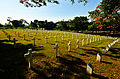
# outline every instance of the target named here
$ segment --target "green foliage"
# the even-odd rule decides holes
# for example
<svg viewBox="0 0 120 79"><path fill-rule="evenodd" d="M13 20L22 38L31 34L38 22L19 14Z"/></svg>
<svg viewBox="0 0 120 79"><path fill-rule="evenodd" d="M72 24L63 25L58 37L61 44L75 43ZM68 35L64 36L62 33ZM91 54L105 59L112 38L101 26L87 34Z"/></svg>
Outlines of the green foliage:
<svg viewBox="0 0 120 79"><path fill-rule="evenodd" d="M57 0L20 0L20 3L24 4L26 8L27 7L36 7L47 6L48 3L52 3L59 4L59 1ZM78 0L78 3L84 2L84 6L87 2L87 0ZM73 4L76 2L74 0L70 0L72 3Z"/></svg>
<svg viewBox="0 0 120 79"><path fill-rule="evenodd" d="M120 22L119 24L120 20L120 19L118 19L120 16L120 14L117 13L117 10L120 9L120 5L118 4L120 4L120 0L113 1L111 0L102 0L101 4L96 7L96 10L89 12L87 13L89 13L89 17L91 18L94 23L95 26L98 26L94 28L96 28L96 30L100 30L111 31L109 32L113 31L117 30L115 31L120 31L120 30L117 29L120 28Z"/></svg>
<svg viewBox="0 0 120 79"><path fill-rule="evenodd" d="M67 22L63 21L61 21L57 23L57 27L55 27L59 30L68 30Z"/></svg>
<svg viewBox="0 0 120 79"><path fill-rule="evenodd" d="M93 25L88 25L88 30L92 30L93 29Z"/></svg>
<svg viewBox="0 0 120 79"><path fill-rule="evenodd" d="M102 0L101 5L103 9L103 11L106 17L107 16L111 14L112 14L114 8L118 7L119 3L120 5L120 0L114 0L116 1L110 0Z"/></svg>
<svg viewBox="0 0 120 79"><path fill-rule="evenodd" d="M73 30L79 32L80 30L84 31L82 30L87 30L88 28L89 23L87 17L81 16L80 17L76 17L72 20L68 21L63 21L57 22L57 27L56 28L60 30L68 30L72 31Z"/></svg>

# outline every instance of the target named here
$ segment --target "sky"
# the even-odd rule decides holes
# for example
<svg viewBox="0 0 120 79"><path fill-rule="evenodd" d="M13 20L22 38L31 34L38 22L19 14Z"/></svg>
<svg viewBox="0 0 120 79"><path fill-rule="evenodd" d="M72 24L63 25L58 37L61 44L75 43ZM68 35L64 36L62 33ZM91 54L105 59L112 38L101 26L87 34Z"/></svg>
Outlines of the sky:
<svg viewBox="0 0 120 79"><path fill-rule="evenodd" d="M78 3L77 1L79 0L75 0L75 3L73 4L69 1L71 0L57 0L61 3L59 4L48 3L47 6L37 7L31 8L33 7L28 7L28 8L23 5L24 4L19 3L19 0L2 0L0 3L0 23L4 24L7 23L8 23L7 18L10 17L13 19L11 20L17 20L24 19L30 23L30 22L35 20L36 19L40 21L40 20L42 21L46 20L55 22L59 21L64 20L66 21L71 19L71 20L75 18L73 17L85 16L89 16L88 11L92 11L95 10L97 5L99 5L102 0L88 0L88 2L84 7L83 3Z"/></svg>

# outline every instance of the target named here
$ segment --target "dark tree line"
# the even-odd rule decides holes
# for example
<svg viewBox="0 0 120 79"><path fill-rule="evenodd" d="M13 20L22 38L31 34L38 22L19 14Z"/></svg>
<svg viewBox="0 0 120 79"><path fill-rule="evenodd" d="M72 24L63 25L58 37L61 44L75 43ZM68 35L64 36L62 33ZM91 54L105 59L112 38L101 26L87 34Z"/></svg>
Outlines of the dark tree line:
<svg viewBox="0 0 120 79"><path fill-rule="evenodd" d="M3 26L0 27L6 27L12 29L13 28L17 28L15 29L19 28L23 28L36 29L41 29L50 30L54 30L69 31L78 31L76 32L81 31L88 30L88 25L91 23L88 22L88 18L84 16L79 16L81 17L76 17L72 20L64 21L59 21L55 23L51 21L49 23L47 20L43 21L40 21L36 19L33 21L32 20L29 24L26 20L22 19L18 20L11 20L11 19L9 16L7 20L9 22L7 23Z"/></svg>
<svg viewBox="0 0 120 79"><path fill-rule="evenodd" d="M47 30L52 30L56 28L56 24L53 22L52 21L48 22L47 20L43 21L34 20L33 23L31 20L30 26L29 24L30 28L36 28L34 29L42 28L43 30L43 28Z"/></svg>
<svg viewBox="0 0 120 79"><path fill-rule="evenodd" d="M79 32L77 31L81 31L88 30L88 26L90 23L88 21L87 17L81 16L80 17L76 17L72 20L66 21L61 21L57 22L57 24L56 28L59 30L67 30L74 31L72 30Z"/></svg>

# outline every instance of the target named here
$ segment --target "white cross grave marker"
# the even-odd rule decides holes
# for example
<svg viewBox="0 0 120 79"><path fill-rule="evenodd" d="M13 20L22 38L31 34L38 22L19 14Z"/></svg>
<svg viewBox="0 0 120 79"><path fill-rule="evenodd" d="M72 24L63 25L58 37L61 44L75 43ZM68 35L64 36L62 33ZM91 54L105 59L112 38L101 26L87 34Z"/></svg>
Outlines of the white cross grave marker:
<svg viewBox="0 0 120 79"><path fill-rule="evenodd" d="M13 43L14 41L14 48L16 48L16 41L17 41L14 37L12 41Z"/></svg>
<svg viewBox="0 0 120 79"><path fill-rule="evenodd" d="M73 38L73 33L72 35L72 40Z"/></svg>
<svg viewBox="0 0 120 79"><path fill-rule="evenodd" d="M91 37L90 39L90 45L91 43Z"/></svg>
<svg viewBox="0 0 120 79"><path fill-rule="evenodd" d="M87 43L85 44L88 44L89 39L87 37Z"/></svg>
<svg viewBox="0 0 120 79"><path fill-rule="evenodd" d="M82 41L82 46L84 46L84 38Z"/></svg>
<svg viewBox="0 0 120 79"><path fill-rule="evenodd" d="M35 37L31 40L33 40L33 44L35 47Z"/></svg>
<svg viewBox="0 0 120 79"><path fill-rule="evenodd" d="M108 49L110 48L106 47L106 51L110 50Z"/></svg>
<svg viewBox="0 0 120 79"><path fill-rule="evenodd" d="M77 41L77 47L75 48L79 48L79 38Z"/></svg>
<svg viewBox="0 0 120 79"><path fill-rule="evenodd" d="M78 37L76 33L76 39Z"/></svg>
<svg viewBox="0 0 120 79"><path fill-rule="evenodd" d="M24 33L23 38L25 41L25 35Z"/></svg>
<svg viewBox="0 0 120 79"><path fill-rule="evenodd" d="M93 38L93 43L94 41L94 36Z"/></svg>
<svg viewBox="0 0 120 79"><path fill-rule="evenodd" d="M29 31L28 33L28 38L29 36Z"/></svg>
<svg viewBox="0 0 120 79"><path fill-rule="evenodd" d="M69 41L68 46L68 50L70 53L71 49L71 41Z"/></svg>
<svg viewBox="0 0 120 79"><path fill-rule="evenodd" d="M63 34L62 36L62 40L64 40Z"/></svg>
<svg viewBox="0 0 120 79"><path fill-rule="evenodd" d="M51 36L51 31L50 33L50 38Z"/></svg>
<svg viewBox="0 0 120 79"><path fill-rule="evenodd" d="M108 48L112 47L110 46L112 45L108 44Z"/></svg>
<svg viewBox="0 0 120 79"><path fill-rule="evenodd" d="M23 31L23 36L24 34L24 29Z"/></svg>
<svg viewBox="0 0 120 79"><path fill-rule="evenodd" d="M93 71L93 67L91 63L88 63L87 65L87 69L86 69L88 74L92 75Z"/></svg>
<svg viewBox="0 0 120 79"><path fill-rule="evenodd" d="M9 40L10 42L10 38L11 38L9 34L7 37Z"/></svg>
<svg viewBox="0 0 120 79"><path fill-rule="evenodd" d="M100 40L101 42L101 38L100 36Z"/></svg>
<svg viewBox="0 0 120 79"><path fill-rule="evenodd" d="M58 50L59 47L57 43L55 47L54 45L54 49L56 49L56 56L57 58Z"/></svg>
<svg viewBox="0 0 120 79"><path fill-rule="evenodd" d="M16 32L15 30L15 34L16 36Z"/></svg>
<svg viewBox="0 0 120 79"><path fill-rule="evenodd" d="M57 40L57 34L55 37L55 43Z"/></svg>
<svg viewBox="0 0 120 79"><path fill-rule="evenodd" d="M24 57L28 56L29 69L31 68L32 64L32 54L36 53L31 51L33 50L32 49L28 49L28 53L24 54Z"/></svg>
<svg viewBox="0 0 120 79"><path fill-rule="evenodd" d="M18 38L19 36L19 31L18 33Z"/></svg>
<svg viewBox="0 0 120 79"><path fill-rule="evenodd" d="M97 59L96 60L100 62L101 61L101 57L100 53L97 53Z"/></svg>
<svg viewBox="0 0 120 79"><path fill-rule="evenodd" d="M68 35L68 41L69 39L69 33Z"/></svg>
<svg viewBox="0 0 120 79"><path fill-rule="evenodd" d="M48 37L45 37L46 41L46 43L48 43L47 38Z"/></svg>
<svg viewBox="0 0 120 79"><path fill-rule="evenodd" d="M95 43L97 41L97 37L95 37Z"/></svg>
<svg viewBox="0 0 120 79"><path fill-rule="evenodd" d="M104 49L102 50L103 54L106 54L107 51Z"/></svg>

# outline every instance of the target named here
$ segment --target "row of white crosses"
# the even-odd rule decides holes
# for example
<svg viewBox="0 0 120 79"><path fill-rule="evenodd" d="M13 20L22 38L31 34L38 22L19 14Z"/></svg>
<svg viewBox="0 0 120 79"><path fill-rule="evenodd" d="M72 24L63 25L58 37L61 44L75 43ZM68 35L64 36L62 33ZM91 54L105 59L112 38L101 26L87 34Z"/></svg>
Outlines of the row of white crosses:
<svg viewBox="0 0 120 79"><path fill-rule="evenodd" d="M33 40L33 44L35 47L35 38L31 39ZM82 47L84 44L84 38L82 41ZM55 40L56 42L57 40L57 35L56 33ZM45 37L46 41L46 43L48 43L47 40L49 38ZM25 34L23 36L24 41L25 39ZM78 44L80 43L77 43L77 46L80 46ZM87 40L87 45L88 43L88 38ZM91 44L91 40L90 38L90 42ZM62 39L63 41L63 36ZM22 32L24 33L24 31ZM37 32L36 33L37 35ZM73 34L72 35L73 37ZM76 34L76 36L77 36L77 35ZM86 34L86 36L87 36L87 35ZM88 36L89 36L89 35L88 34ZM68 37L69 37L69 36L68 35ZM69 47L70 47L70 46L69 45Z"/></svg>
<svg viewBox="0 0 120 79"><path fill-rule="evenodd" d="M93 41L92 41L90 37L90 44L91 42L95 42L96 40L96 38L95 40L93 36ZM82 41L82 46L84 46L85 42L84 38ZM86 41L87 39L86 44L88 44L89 43L89 39L87 37ZM57 40L57 35L56 33L55 40L56 42ZM46 43L48 43L47 40L49 38L45 37L46 41ZM62 40L64 40L64 36L62 34L61 38L62 36ZM85 35L89 37L91 35ZM69 36L68 34L68 38L69 40ZM78 36L77 33L76 36ZM73 33L72 36L73 38ZM51 32L50 33L51 35ZM64 32L64 34L65 34L65 33ZM101 40L101 39L100 38L100 40Z"/></svg>
<svg viewBox="0 0 120 79"><path fill-rule="evenodd" d="M93 68L94 68L91 63L88 63L87 66L86 70L89 75L90 73L90 76L93 72ZM58 54L58 49L59 47L57 43L54 47L55 50L56 48L56 58ZM68 46L68 50L70 53L71 49L71 42L69 40ZM101 56L98 52L97 57L97 59L96 60L100 62L101 60ZM79 48L78 44L79 42L79 40L77 40L77 48Z"/></svg>
<svg viewBox="0 0 120 79"><path fill-rule="evenodd" d="M87 73L91 75L93 72L93 68L94 68L91 63L89 63L87 64L87 68L86 71L89 72ZM118 39L109 44L108 45L106 49L107 50L103 50L104 53L106 53L112 45L113 45L120 40ZM97 53L96 61L101 62L102 58L102 55L99 53Z"/></svg>
<svg viewBox="0 0 120 79"><path fill-rule="evenodd" d="M106 49L103 49L103 53L105 54L108 50L109 52L110 47L114 45L115 43L119 41L119 39L116 40L106 46Z"/></svg>
<svg viewBox="0 0 120 79"><path fill-rule="evenodd" d="M93 66L89 63L87 64L87 69L86 69L89 74L92 74L93 73ZM29 62L29 68L31 68L31 65L32 65L32 56L31 55L29 55L29 59L28 62ZM97 59L96 60L100 62L101 61L101 55L99 53L97 54ZM56 58L58 54L58 48L59 48L58 44L56 44L56 46L53 48L56 49ZM68 43L68 51L71 51L71 41L69 41L69 43ZM79 48L79 40L77 40L77 48ZM35 38L33 39L34 40L34 45L35 45ZM87 44L88 44L88 39L87 39ZM54 37L57 38L57 35ZM45 36L46 40L48 39ZM31 53L26 54L25 56ZM58 41L55 39L55 41ZM90 39L90 42L91 42L91 39ZM77 36L77 35L76 35ZM94 39L94 38L93 38ZM83 40L84 41L84 40ZM95 40L96 41L96 40ZM94 42L94 41L93 41ZM84 43L84 42L83 43ZM84 45L84 44L83 44Z"/></svg>
<svg viewBox="0 0 120 79"><path fill-rule="evenodd" d="M89 35L86 35L87 40L86 38L87 42L86 43L87 44L89 43L89 40L90 40L90 44L92 42L96 42L97 40L100 41L102 38L100 36L93 36L93 39L92 37L93 40L91 40L90 36L92 35L87 34ZM64 35L68 35L68 41L70 38L70 33L65 33L64 31ZM57 40L57 35L56 33L55 40L56 42ZM80 34L76 34L76 39L79 35L80 38ZM64 36L62 35L61 34L62 40L64 40ZM51 38L51 32L49 33L50 35ZM72 35L72 40L73 38L73 33ZM86 44L84 43L82 45ZM83 35L85 36L84 33ZM84 39L83 41L85 41ZM48 30L48 32L49 32L49 31ZM43 35L43 32L42 33ZM46 38L46 37L45 36L45 38ZM88 37L88 38L87 39L87 37ZM98 37L98 39L97 38ZM89 38L90 38L90 39L89 39Z"/></svg>
<svg viewBox="0 0 120 79"><path fill-rule="evenodd" d="M14 43L13 47L14 46L15 49L16 47L16 41L19 41L14 38L13 39L12 41L11 39L11 35L9 34L8 36L8 33L4 31L2 32L6 33L7 37L9 40L10 41ZM16 35L16 32L15 33Z"/></svg>

